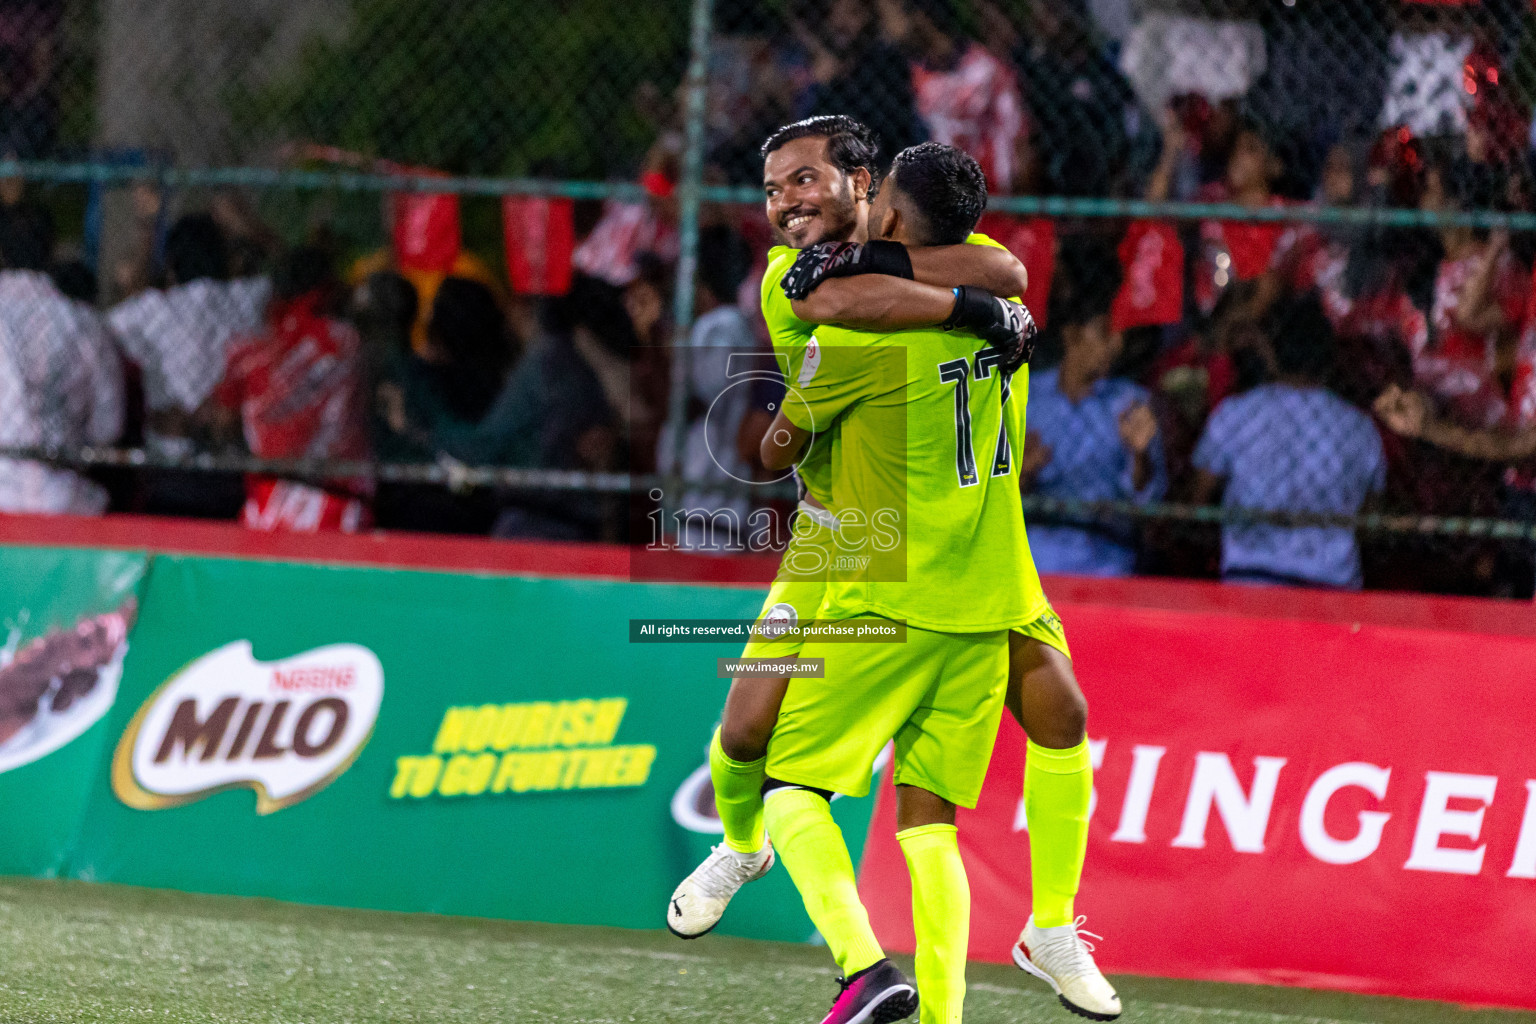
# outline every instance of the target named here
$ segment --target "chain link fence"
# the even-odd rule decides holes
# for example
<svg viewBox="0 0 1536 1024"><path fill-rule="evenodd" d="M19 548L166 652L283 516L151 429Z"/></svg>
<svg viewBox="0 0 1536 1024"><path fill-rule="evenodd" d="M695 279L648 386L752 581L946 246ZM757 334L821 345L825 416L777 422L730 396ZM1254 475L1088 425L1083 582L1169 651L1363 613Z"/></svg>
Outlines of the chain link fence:
<svg viewBox="0 0 1536 1024"><path fill-rule="evenodd" d="M1044 571L1161 574L1530 597L1536 567L1536 210L1530 113L1536 92L1536 15L1527 0L697 0L646 6L582 0L555 7L468 0L447 7L394 0L20 0L0 13L0 446L22 457L0 462L0 508L54 511L124 510L239 518L258 528L406 528L575 539L648 540L663 491L735 508L783 507L784 489L751 464L771 384L727 407L709 397L731 387L732 360L766 344L756 294L773 233L762 215L760 142L775 126L816 113L850 113L880 133L886 155L926 138L962 146L980 161L995 197L981 226L1023 261L1042 337L1032 371L1023 499Z"/></svg>

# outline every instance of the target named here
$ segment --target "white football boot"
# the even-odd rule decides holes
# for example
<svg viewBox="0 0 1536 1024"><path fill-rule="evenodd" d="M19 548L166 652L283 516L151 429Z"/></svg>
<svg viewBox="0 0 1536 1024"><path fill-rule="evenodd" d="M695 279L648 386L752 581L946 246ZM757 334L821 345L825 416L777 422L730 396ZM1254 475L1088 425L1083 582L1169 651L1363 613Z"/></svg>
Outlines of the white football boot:
<svg viewBox="0 0 1536 1024"><path fill-rule="evenodd" d="M697 938L707 933L717 925L730 901L743 885L763 876L773 865L775 860L771 845L765 843L761 850L750 854L741 854L722 843L712 848L710 855L674 890L667 911L667 927L673 934L685 939Z"/></svg>
<svg viewBox="0 0 1536 1024"><path fill-rule="evenodd" d="M1093 947L1084 937L1098 939L1102 937L1080 930L1086 918L1079 915L1072 924L1049 928L1037 928L1031 915L1013 950L1013 960L1018 967L1050 984L1061 1002L1069 1011L1091 1020L1108 1021L1117 1018L1123 1012L1119 997L1097 967L1091 954Z"/></svg>

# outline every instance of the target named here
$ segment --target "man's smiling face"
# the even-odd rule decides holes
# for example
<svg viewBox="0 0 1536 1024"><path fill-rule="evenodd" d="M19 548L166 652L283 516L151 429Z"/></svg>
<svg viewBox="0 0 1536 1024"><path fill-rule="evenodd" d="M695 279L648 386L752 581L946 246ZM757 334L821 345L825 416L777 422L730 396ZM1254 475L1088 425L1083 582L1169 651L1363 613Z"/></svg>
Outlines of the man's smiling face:
<svg viewBox="0 0 1536 1024"><path fill-rule="evenodd" d="M764 172L764 186L767 218L777 238L785 245L800 249L820 242L854 240L861 227L860 212L868 208L855 193L854 179L827 160L827 138L819 136L808 136L787 142L766 156Z"/></svg>

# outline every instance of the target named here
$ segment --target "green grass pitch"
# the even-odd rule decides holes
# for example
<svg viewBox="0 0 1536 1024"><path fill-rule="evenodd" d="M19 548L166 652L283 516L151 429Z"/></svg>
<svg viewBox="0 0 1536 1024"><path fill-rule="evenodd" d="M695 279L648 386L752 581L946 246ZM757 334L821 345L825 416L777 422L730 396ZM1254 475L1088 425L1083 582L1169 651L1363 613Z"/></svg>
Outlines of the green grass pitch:
<svg viewBox="0 0 1536 1024"><path fill-rule="evenodd" d="M835 993L834 970L824 948L713 937L686 943L664 933L340 910L80 883L0 879L0 1021L4 1024L93 1024L97 1022L216 1022L232 1024L372 1024L415 1022L594 1024L613 1022L730 1022L812 1024L821 1019ZM1123 977L1116 980L1127 1007L1123 1020L1156 1024L1398 1024L1536 1024L1536 1014L1462 1010L1448 1005L1294 990ZM971 967L965 1020L974 1024L1075 1021L1042 986L1012 968L978 964Z"/></svg>

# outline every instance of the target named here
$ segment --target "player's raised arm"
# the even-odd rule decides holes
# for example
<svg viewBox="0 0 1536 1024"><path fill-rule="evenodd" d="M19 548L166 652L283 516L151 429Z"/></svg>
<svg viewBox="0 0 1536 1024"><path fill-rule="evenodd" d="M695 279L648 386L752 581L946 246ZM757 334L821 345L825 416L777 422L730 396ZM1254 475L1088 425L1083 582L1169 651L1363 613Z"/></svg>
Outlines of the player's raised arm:
<svg viewBox="0 0 1536 1024"><path fill-rule="evenodd" d="M913 248L888 240L873 240L865 244L829 242L805 248L780 283L798 316L807 322L856 324L862 329L899 329L935 325L944 319L922 319L935 310L938 299L921 285L932 285L948 291L961 285L979 289L1002 299L1023 296L1028 280L1026 269L1010 251L992 244L966 244ZM867 299L861 297L878 284L880 291ZM920 287L902 287L895 283L904 280ZM856 285L846 279L860 277Z"/></svg>
<svg viewBox="0 0 1536 1024"><path fill-rule="evenodd" d="M794 304L795 314L808 323L830 324L865 331L895 331L926 327L967 331L988 342L1003 355L1002 369L1011 374L1031 359L1037 329L1031 314L1022 304L998 297L978 287L962 286L949 289L878 275L854 282L850 279L828 281L813 294Z"/></svg>
<svg viewBox="0 0 1536 1024"><path fill-rule="evenodd" d="M1419 393L1402 389L1395 385L1390 385L1377 399L1373 407L1378 417L1394 432L1406 437L1421 439L1435 446L1472 459L1501 462L1518 462L1536 455L1536 428L1516 431L1466 428L1434 416L1429 400Z"/></svg>
<svg viewBox="0 0 1536 1024"><path fill-rule="evenodd" d="M884 275L871 275L858 278L843 278L828 280L804 298L791 302L795 315L807 323L830 324L863 330L899 330L933 326L947 319L955 303L953 289Z"/></svg>
<svg viewBox="0 0 1536 1024"><path fill-rule="evenodd" d="M966 285L980 288L1000 298L1015 298L1024 296L1028 283L1027 269L1010 251L996 244L966 244L916 248L909 251L914 279L919 282L950 288Z"/></svg>

